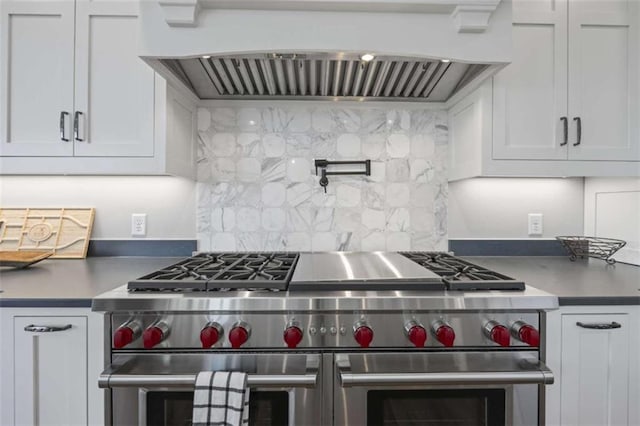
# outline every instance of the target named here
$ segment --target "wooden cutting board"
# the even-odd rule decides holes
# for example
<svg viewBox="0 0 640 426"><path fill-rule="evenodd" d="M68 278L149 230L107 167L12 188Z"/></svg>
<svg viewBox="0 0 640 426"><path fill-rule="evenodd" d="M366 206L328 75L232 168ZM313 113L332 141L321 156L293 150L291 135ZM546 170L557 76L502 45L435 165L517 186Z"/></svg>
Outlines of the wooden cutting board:
<svg viewBox="0 0 640 426"><path fill-rule="evenodd" d="M52 258L86 258L95 212L95 208L0 208L0 250L7 251L42 250L49 250L53 252Z"/></svg>
<svg viewBox="0 0 640 426"><path fill-rule="evenodd" d="M38 262L53 255L53 252L49 251L28 251L0 251L0 267L5 266L19 268L23 268Z"/></svg>

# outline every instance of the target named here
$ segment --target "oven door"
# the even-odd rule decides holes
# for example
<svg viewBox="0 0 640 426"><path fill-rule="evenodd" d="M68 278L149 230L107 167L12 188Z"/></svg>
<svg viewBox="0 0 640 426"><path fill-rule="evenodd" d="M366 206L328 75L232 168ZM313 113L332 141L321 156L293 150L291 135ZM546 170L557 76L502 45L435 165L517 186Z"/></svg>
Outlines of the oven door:
<svg viewBox="0 0 640 426"><path fill-rule="evenodd" d="M436 426L528 426L540 424L543 418L539 404L544 384L553 383L553 376L550 370L537 359L537 352L502 351L504 352L372 353L336 354L334 403L335 425Z"/></svg>
<svg viewBox="0 0 640 426"><path fill-rule="evenodd" d="M321 359L321 354L241 353L228 353L116 354L111 366L102 373L99 379L99 387L111 389L110 402L107 408L107 424L122 426L134 425L147 426L183 426L191 424L193 393L196 374L201 371L243 371L247 373L250 396L249 425L322 425L329 420L323 419Z"/></svg>

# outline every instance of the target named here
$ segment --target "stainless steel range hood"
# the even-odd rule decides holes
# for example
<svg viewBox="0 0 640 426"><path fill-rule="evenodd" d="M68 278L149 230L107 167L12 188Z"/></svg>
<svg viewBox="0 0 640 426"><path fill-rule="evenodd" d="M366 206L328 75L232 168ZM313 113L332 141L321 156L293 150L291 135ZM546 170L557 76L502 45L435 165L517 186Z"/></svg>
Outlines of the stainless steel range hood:
<svg viewBox="0 0 640 426"><path fill-rule="evenodd" d="M267 53L263 54L241 55L183 59L166 59L160 60L177 78L201 99L355 99L444 102L489 68L489 64L468 64L457 62L401 57L377 57L369 61L363 61L356 55L334 54L280 54Z"/></svg>
<svg viewBox="0 0 640 426"><path fill-rule="evenodd" d="M498 0L149 0L140 3L140 56L173 85L199 99L264 99L373 100L394 101L453 102L509 63L511 55L511 2ZM367 61L361 59L363 54L371 54L374 59Z"/></svg>

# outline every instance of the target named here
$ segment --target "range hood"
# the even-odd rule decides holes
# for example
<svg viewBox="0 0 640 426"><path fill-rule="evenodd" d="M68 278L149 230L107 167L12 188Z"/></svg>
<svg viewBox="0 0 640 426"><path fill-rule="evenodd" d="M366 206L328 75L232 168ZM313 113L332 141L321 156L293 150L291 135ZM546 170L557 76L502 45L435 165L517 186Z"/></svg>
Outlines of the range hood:
<svg viewBox="0 0 640 426"><path fill-rule="evenodd" d="M213 0L161 0L141 2L141 57L175 86L202 100L222 99L351 100L450 102L459 95L470 91L509 62L511 41L511 4L497 0L413 0L403 3L393 0L236 0L232 2Z"/></svg>

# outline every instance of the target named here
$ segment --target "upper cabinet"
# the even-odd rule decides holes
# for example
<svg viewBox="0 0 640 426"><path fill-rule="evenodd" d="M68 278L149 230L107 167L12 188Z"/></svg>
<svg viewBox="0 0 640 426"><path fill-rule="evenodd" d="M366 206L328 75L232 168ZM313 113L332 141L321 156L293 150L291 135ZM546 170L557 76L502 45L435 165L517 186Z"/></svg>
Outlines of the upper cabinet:
<svg viewBox="0 0 640 426"><path fill-rule="evenodd" d="M158 101L170 103L165 81L138 57L138 3L130 1L110 1L68 0L57 2L21 0L1 2L0 7L1 24L0 29L0 93L5 93L0 99L0 169L1 173L52 174L176 174L190 176L193 172L193 150L195 130L195 102L185 99L192 112L191 122L187 124L193 131L180 141L168 141L166 128L172 127L167 105L158 105ZM181 164L174 164L173 157L166 154L168 149L180 152Z"/></svg>
<svg viewBox="0 0 640 426"><path fill-rule="evenodd" d="M513 62L482 88L452 108L450 114L452 155L451 160L452 179L477 176L640 176L640 76L638 55L640 48L640 6L635 0L534 2L513 0ZM461 125L465 128L476 126L484 131L466 135L455 127ZM476 115L459 116L466 106L473 104ZM470 156L469 151L474 151L478 154Z"/></svg>

